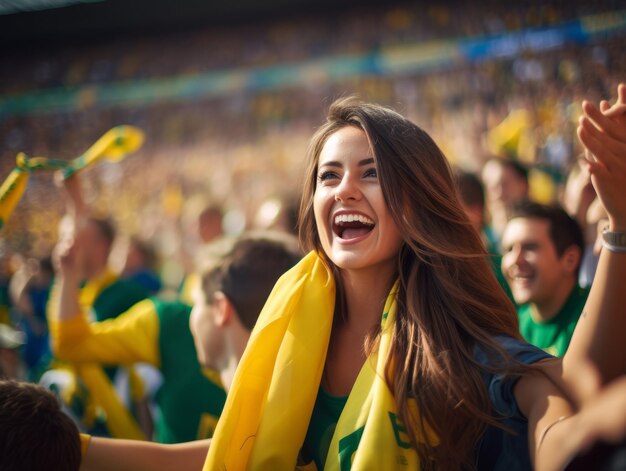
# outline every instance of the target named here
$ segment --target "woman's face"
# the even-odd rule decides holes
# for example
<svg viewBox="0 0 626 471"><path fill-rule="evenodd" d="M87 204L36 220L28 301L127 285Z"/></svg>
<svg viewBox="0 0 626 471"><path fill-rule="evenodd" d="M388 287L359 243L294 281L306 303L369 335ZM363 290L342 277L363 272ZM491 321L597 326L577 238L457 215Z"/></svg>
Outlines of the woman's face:
<svg viewBox="0 0 626 471"><path fill-rule="evenodd" d="M314 196L314 213L319 236L323 249L331 261L342 270L385 269L381 275L388 271L394 272L396 265L396 257L400 249L403 239L385 203L377 172L376 162L365 133L359 128L348 126L337 131L328 138L319 157L317 176L317 184Z"/></svg>

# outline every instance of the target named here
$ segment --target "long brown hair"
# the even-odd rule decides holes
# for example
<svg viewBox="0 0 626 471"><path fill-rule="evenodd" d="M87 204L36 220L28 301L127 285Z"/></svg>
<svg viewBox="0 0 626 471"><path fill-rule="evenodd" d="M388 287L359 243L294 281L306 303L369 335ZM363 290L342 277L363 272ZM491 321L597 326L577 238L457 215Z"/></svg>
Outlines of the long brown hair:
<svg viewBox="0 0 626 471"><path fill-rule="evenodd" d="M397 298L397 319L393 333L392 351L387 361L387 381L394 395L399 412L425 468L451 469L472 468L474 448L487 425L499 425L492 413L486 386L481 374L486 368L475 360L475 349L479 348L494 361L495 369L506 373L523 368L513 362L494 337L498 335L520 338L515 309L496 280L480 237L470 223L460 205L449 165L444 155L426 132L396 112L377 105L363 103L353 98L345 98L332 103L326 121L312 138L308 153L307 182L303 192L300 214L300 237L304 248L317 250L333 269L337 270L323 252L313 214L313 201L319 156L329 136L345 126L354 126L365 131L375 157L379 178L386 204L405 240L396 260L400 286ZM419 441L415 437L426 436L427 427L436 433L439 444ZM340 314L344 301L340 280L337 276L337 309ZM420 415L418 420L408 403L415 399Z"/></svg>

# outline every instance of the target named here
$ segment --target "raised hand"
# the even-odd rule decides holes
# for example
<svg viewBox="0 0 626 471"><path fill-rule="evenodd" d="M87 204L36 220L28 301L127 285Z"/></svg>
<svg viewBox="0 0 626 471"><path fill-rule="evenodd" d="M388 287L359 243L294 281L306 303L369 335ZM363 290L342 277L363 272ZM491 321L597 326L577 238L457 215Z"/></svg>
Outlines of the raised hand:
<svg viewBox="0 0 626 471"><path fill-rule="evenodd" d="M600 109L587 101L583 102L583 110L584 114L580 119L579 126L577 131L579 138L587 150L587 167L597 194L608 213L610 229L614 231L626 231L626 199L623 194L626 186L626 84L621 84L618 88L618 100L612 107L605 101L600 104Z"/></svg>

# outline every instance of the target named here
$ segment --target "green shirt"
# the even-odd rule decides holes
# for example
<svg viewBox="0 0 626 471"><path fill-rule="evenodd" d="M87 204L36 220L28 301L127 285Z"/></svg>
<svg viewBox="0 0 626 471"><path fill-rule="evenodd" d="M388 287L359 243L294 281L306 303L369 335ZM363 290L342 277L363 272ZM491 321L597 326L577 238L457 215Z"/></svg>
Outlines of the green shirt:
<svg viewBox="0 0 626 471"><path fill-rule="evenodd" d="M573 290L560 310L554 317L547 321L543 322L538 322L533 319L532 314L534 307L530 303L518 307L518 313L520 325L520 331L525 340L534 345L555 356L562 357L565 353L568 347L576 325L587 299L589 293L588 289L576 286Z"/></svg>
<svg viewBox="0 0 626 471"><path fill-rule="evenodd" d="M168 301L155 298L148 298L135 305L130 309L116 318L90 324L84 314L60 321L52 318L50 323L53 343L59 357L72 362L92 362L104 365L129 365L139 362L147 363L159 369L164 379L156 395L155 400L160 412L155 421L155 440L165 443L176 443L211 437L225 402L226 394L218 374L214 372L203 371L198 361L194 342L189 326L191 307L178 301Z"/></svg>
<svg viewBox="0 0 626 471"><path fill-rule="evenodd" d="M190 307L180 302L172 301L164 302L152 297L159 320L159 333L160 369L163 376L163 383L156 396L156 402L162 411L156 427L156 441L163 443L175 443L211 437L226 400L226 393L217 374L210 379L204 374L198 361L194 341L189 327Z"/></svg>
<svg viewBox="0 0 626 471"><path fill-rule="evenodd" d="M320 387L318 393L312 414L307 433L303 446L302 455L306 463L313 459L319 471L323 469L336 426L340 416L348 400L348 396L334 396L329 394Z"/></svg>
<svg viewBox="0 0 626 471"><path fill-rule="evenodd" d="M149 293L144 287L134 281L118 279L102 290L95 300L92 308L96 321L100 322L107 319L116 317L120 314L126 311L136 303L148 297Z"/></svg>
<svg viewBox="0 0 626 471"><path fill-rule="evenodd" d="M116 317L127 310L135 304L148 296L147 290L137 283L117 278L113 283L104 288L98 295L93 304L92 309L93 314L97 322ZM103 369L112 382L117 371L117 367L107 367Z"/></svg>

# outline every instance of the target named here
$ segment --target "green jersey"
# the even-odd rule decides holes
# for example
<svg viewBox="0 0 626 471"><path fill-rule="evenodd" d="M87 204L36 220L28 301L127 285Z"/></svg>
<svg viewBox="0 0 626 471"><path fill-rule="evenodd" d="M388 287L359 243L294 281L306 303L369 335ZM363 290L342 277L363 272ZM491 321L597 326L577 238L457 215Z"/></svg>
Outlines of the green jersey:
<svg viewBox="0 0 626 471"><path fill-rule="evenodd" d="M533 319L532 313L534 309L532 304L526 304L518 307L518 313L520 325L520 331L525 340L534 345L555 356L562 357L565 353L568 347L576 325L584 307L589 293L588 289L576 286L572 291L564 304L558 313L550 320L544 322L540 322Z"/></svg>

